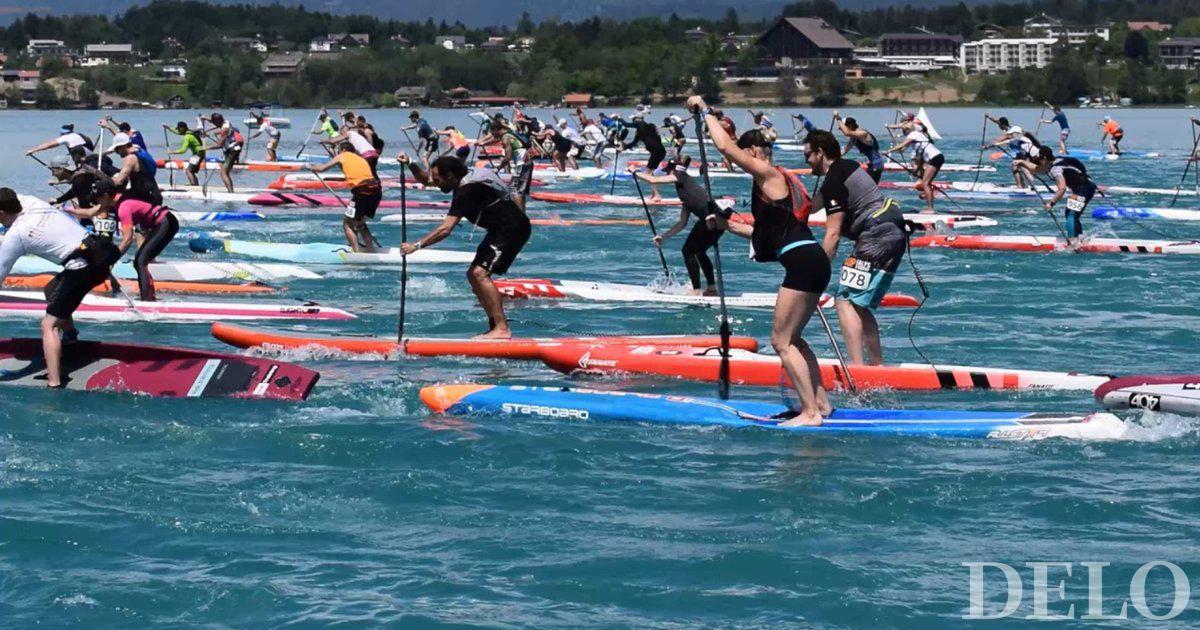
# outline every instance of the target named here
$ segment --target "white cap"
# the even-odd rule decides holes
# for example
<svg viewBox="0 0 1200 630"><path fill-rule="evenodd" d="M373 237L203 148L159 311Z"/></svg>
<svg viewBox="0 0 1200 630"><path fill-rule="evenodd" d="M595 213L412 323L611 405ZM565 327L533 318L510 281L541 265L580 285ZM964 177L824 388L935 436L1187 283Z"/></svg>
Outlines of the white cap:
<svg viewBox="0 0 1200 630"><path fill-rule="evenodd" d="M108 151L116 150L117 148L131 144L132 142L128 134L124 133L118 133L113 136L113 142Z"/></svg>
<svg viewBox="0 0 1200 630"><path fill-rule="evenodd" d="M1106 122L1111 120L1111 117L1107 115L1106 114L1103 118L1104 122L1105 120Z"/></svg>
<svg viewBox="0 0 1200 630"><path fill-rule="evenodd" d="M559 120L558 125L560 128L564 128L568 126L568 122L566 119L563 119Z"/></svg>

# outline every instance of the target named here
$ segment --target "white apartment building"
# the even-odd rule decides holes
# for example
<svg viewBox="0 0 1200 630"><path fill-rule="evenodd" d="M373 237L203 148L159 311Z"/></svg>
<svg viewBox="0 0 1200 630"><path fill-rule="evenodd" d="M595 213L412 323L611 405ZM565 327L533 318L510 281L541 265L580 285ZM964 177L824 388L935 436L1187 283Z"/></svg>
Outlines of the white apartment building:
<svg viewBox="0 0 1200 630"><path fill-rule="evenodd" d="M1002 74L1018 68L1043 68L1048 66L1053 56L1053 48L1058 40L1051 38L995 38L963 43L960 58L961 69L967 74Z"/></svg>

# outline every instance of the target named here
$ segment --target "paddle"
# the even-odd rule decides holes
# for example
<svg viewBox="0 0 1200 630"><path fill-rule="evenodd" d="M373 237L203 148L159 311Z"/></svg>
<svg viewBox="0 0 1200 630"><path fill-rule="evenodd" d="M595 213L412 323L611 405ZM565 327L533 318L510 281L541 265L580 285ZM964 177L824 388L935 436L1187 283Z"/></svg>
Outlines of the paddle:
<svg viewBox="0 0 1200 630"><path fill-rule="evenodd" d="M816 310L837 357L844 376L844 380L849 391L853 394L857 394L858 390L849 369L842 351L835 338L834 334L826 316L823 311L824 307L822 302L819 297Z"/></svg>
<svg viewBox="0 0 1200 630"><path fill-rule="evenodd" d="M986 145L986 132L988 121L988 117L985 112L983 120L981 135L980 147L975 175L972 185L972 191L976 188L982 170L983 152L984 151L983 146Z"/></svg>
<svg viewBox="0 0 1200 630"><path fill-rule="evenodd" d="M622 144L618 137L616 145L616 150L613 162L613 170L610 185L610 195L615 192L615 183L617 176L617 169L622 147Z"/></svg>
<svg viewBox="0 0 1200 630"><path fill-rule="evenodd" d="M649 226L653 236L657 237L658 233L647 204L645 200L643 192L640 186L640 179L636 173L630 173L635 184ZM665 276L670 282L672 275L668 267L660 242L656 248L664 271Z"/></svg>
<svg viewBox="0 0 1200 630"><path fill-rule="evenodd" d="M311 137L320 132L320 116L322 112L318 112L313 124L310 128L310 132L304 139L299 149L296 154L295 158L299 159L303 153Z"/></svg>
<svg viewBox="0 0 1200 630"><path fill-rule="evenodd" d="M1043 106L1039 113L1038 119L1038 123L1036 127L1034 136L1036 137L1040 135L1040 130L1044 121L1043 119L1047 105L1044 101Z"/></svg>
<svg viewBox="0 0 1200 630"><path fill-rule="evenodd" d="M719 244L714 242L712 247L714 254L714 268L719 300L720 314L721 359L718 378L718 395L721 400L728 400L730 391L730 342L731 332L725 294L722 265ZM715 205L712 193L705 146L705 121L697 106L694 111L695 130L700 157L700 169L710 207Z"/></svg>
<svg viewBox="0 0 1200 630"><path fill-rule="evenodd" d="M1188 175L1188 172L1196 161L1196 152L1198 147L1200 147L1200 136L1196 132L1197 119L1193 117L1191 120L1193 124L1189 126L1193 136L1193 146L1188 158L1187 164L1179 182L1176 187L1175 193L1169 205L1170 207L1174 207L1179 196L1183 185Z"/></svg>
<svg viewBox="0 0 1200 630"><path fill-rule="evenodd" d="M407 256L402 256L401 263L401 291L399 307L398 326L398 343L404 344L404 334L406 310L407 275ZM407 243L407 234L406 183L408 167L402 163L400 171L401 231L401 243Z"/></svg>
<svg viewBox="0 0 1200 630"><path fill-rule="evenodd" d="M166 154L166 161L163 163L168 166L169 176L169 182L171 187L174 188L174 173L175 169L171 159L170 146L170 141L166 127L163 127L164 143Z"/></svg>

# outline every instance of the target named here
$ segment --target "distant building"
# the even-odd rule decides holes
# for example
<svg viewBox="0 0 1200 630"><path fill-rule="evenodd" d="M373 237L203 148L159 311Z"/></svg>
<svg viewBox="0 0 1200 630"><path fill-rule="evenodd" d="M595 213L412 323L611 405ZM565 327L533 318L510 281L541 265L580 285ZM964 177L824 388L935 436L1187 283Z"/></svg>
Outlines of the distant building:
<svg viewBox="0 0 1200 630"><path fill-rule="evenodd" d="M230 48L261 53L267 53L269 49L268 45L262 40L256 37L223 37L223 42Z"/></svg>
<svg viewBox="0 0 1200 630"><path fill-rule="evenodd" d="M730 34L722 39L722 45L726 51L734 52L739 51L747 47L755 44L758 36L750 35L744 35Z"/></svg>
<svg viewBox="0 0 1200 630"><path fill-rule="evenodd" d="M536 43L536 38L529 36L521 37L516 40L516 45L518 50L525 52L531 51Z"/></svg>
<svg viewBox="0 0 1200 630"><path fill-rule="evenodd" d="M467 44L465 36L436 36L434 45L451 51L459 52L467 49Z"/></svg>
<svg viewBox="0 0 1200 630"><path fill-rule="evenodd" d="M696 41L705 39L709 34L700 27L696 27L685 31L684 36L688 39Z"/></svg>
<svg viewBox="0 0 1200 630"><path fill-rule="evenodd" d="M1172 28L1171 24L1154 21L1127 21L1126 24L1129 31L1144 31L1163 32L1168 31Z"/></svg>
<svg viewBox="0 0 1200 630"><path fill-rule="evenodd" d="M1169 38L1158 43L1158 51L1159 63L1168 69L1189 69L1200 68L1200 38Z"/></svg>
<svg viewBox="0 0 1200 630"><path fill-rule="evenodd" d="M269 55L262 65L262 71L267 79L280 78L289 78L293 77L298 73L306 58L303 53L279 53Z"/></svg>
<svg viewBox="0 0 1200 630"><path fill-rule="evenodd" d="M960 53L963 40L962 36L919 33L892 33L881 36L879 44L880 57L951 57L957 59Z"/></svg>
<svg viewBox="0 0 1200 630"><path fill-rule="evenodd" d="M1006 73L1017 68L1044 68L1050 63L1057 40L1052 38L998 38L963 43L960 57L961 69L968 74L995 74Z"/></svg>
<svg viewBox="0 0 1200 630"><path fill-rule="evenodd" d="M402 86L394 91L395 98L400 101L406 102L410 105L418 103L424 104L429 102L429 91L427 87L423 86Z"/></svg>
<svg viewBox="0 0 1200 630"><path fill-rule="evenodd" d="M756 42L776 65L805 66L829 64L846 64L851 60L854 48L853 44L834 28L820 18L791 18L783 17L776 21Z"/></svg>
<svg viewBox="0 0 1200 630"><path fill-rule="evenodd" d="M458 99L451 99L450 104L451 107L465 107L469 108L490 107L506 107L514 104L521 105L528 105L528 99L520 97L500 96L485 96L481 97L473 97Z"/></svg>
<svg viewBox="0 0 1200 630"><path fill-rule="evenodd" d="M1049 16L1044 13L1024 20L1024 32L1028 37L1050 38L1071 46L1077 46L1083 44L1091 37L1097 37L1107 42L1110 37L1110 27L1106 25L1067 25L1061 19Z"/></svg>
<svg viewBox="0 0 1200 630"><path fill-rule="evenodd" d="M412 42L404 36L399 34L397 34L390 37L390 41L396 44L400 47L405 49L412 48L413 46Z"/></svg>
<svg viewBox="0 0 1200 630"><path fill-rule="evenodd" d="M370 38L369 34L358 34L334 33L326 36L314 39L310 42L309 49L310 52L326 52L324 53L337 52L366 47L370 45Z"/></svg>
<svg viewBox="0 0 1200 630"><path fill-rule="evenodd" d="M1005 36L1005 29L999 25L985 22L976 25L975 30L980 38L989 39L1001 38Z"/></svg>
<svg viewBox="0 0 1200 630"><path fill-rule="evenodd" d="M184 97L178 94L174 94L166 102L166 107L173 109L183 109L185 106L185 101Z"/></svg>
<svg viewBox="0 0 1200 630"><path fill-rule="evenodd" d="M182 82L186 81L187 74L187 70L186 66L179 64L167 64L162 67L161 72L163 79L169 82Z"/></svg>
<svg viewBox="0 0 1200 630"><path fill-rule="evenodd" d="M89 44L84 47L84 55L79 65L83 67L91 67L111 65L134 65L139 59L134 52L132 44L103 44Z"/></svg>
<svg viewBox="0 0 1200 630"><path fill-rule="evenodd" d="M30 39L27 44L26 49L26 53L31 56L52 55L62 55L69 52L64 41L60 40L46 39Z"/></svg>
<svg viewBox="0 0 1200 630"><path fill-rule="evenodd" d="M507 38L503 37L489 37L486 41L482 43L480 47L484 52L501 53L506 52L511 48Z"/></svg>
<svg viewBox="0 0 1200 630"><path fill-rule="evenodd" d="M568 93L563 96L561 103L563 107L570 108L583 108L592 107L594 98L591 93Z"/></svg>

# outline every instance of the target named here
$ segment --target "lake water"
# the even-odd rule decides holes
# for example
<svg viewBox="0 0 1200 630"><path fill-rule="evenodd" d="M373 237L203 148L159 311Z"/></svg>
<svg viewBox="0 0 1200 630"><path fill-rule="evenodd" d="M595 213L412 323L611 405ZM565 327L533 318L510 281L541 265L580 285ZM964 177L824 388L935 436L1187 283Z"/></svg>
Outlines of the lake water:
<svg viewBox="0 0 1200 630"><path fill-rule="evenodd" d="M1104 613L1113 614L1129 599L1128 621L1092 621L1097 625L1155 625L1130 600L1130 580L1146 561L1170 561L1196 581L1200 502L1197 422L1127 413L1134 438L1114 443L1052 442L1021 444L922 438L802 437L768 432L485 418L450 420L429 415L416 398L419 387L443 381L578 385L715 396L715 386L654 378L568 379L538 364L449 358L367 362L292 355L322 373L321 383L307 402L295 405L145 398L6 389L0 411L0 615L6 627L304 627L330 625L415 627L962 627L970 606L970 561L1012 564L1025 585L1020 608L1008 623L1032 623L1035 561L1073 562L1073 574L1052 568L1049 612L1087 614L1087 562L1104 562ZM1199 275L1192 257L1057 255L917 250L913 254L933 293L912 324L912 339L934 362L1105 373L1196 372ZM659 265L645 227L539 227L512 270L513 276L651 283ZM669 306L529 303L510 307L518 335L715 332L717 310ZM1124 148L1161 151L1165 157L1087 163L1100 183L1173 188L1193 142L1185 109L1110 110L1127 132ZM319 281L290 282L284 295L352 309L361 319L315 331L393 335L400 284L396 270L340 268ZM486 328L458 266L415 269L409 288L409 334L465 336ZM0 112L4 185L47 197L46 172L22 153L68 122L90 129L99 112ZM836 404L1080 412L1097 408L1089 392L888 393ZM82 324L85 338L228 350L202 325ZM224 226L244 238L290 242L342 240L338 216L323 214ZM976 163L982 109L930 109L950 163ZM744 241L725 239L725 279L730 290L772 291L780 280L779 267L746 261ZM1055 235L1055 225L1026 201L961 201L962 210L1013 210L985 233ZM1200 238L1200 227L1164 222L1099 224L1087 218L1088 231L1134 238ZM920 361L907 335L911 310L889 310L880 314L888 361ZM530 206L532 216L640 218L639 208ZM193 121L193 112L122 112L162 152L161 122ZM1145 585L1150 613L1166 614L1175 596L1169 570L1157 568ZM406 111L368 112L392 153L404 147ZM1074 145L1098 149L1100 111L1071 110ZM770 312L734 311L734 331L767 340ZM293 110L282 153L294 153L315 112ZM892 109L845 110L881 137ZM990 613L1004 605L1001 570L988 569L985 589ZM426 111L431 122L475 129L463 110ZM481 236L465 225L439 248L474 249ZM779 401L777 388L734 387L734 397ZM2 326L4 336L36 336L36 321L11 320ZM745 180L714 179L715 194L748 195ZM1036 128L1037 109L1000 111L1028 129ZM1174 627L1195 627L1199 602L1189 599ZM559 189L607 193L608 182L561 183ZM833 354L817 322L805 335L823 355ZM911 273L902 267L893 290L918 294ZM397 224L372 226L385 244L398 243ZM1124 205L1166 205L1168 198L1113 197ZM238 174L239 186L264 186L272 174ZM1006 160L980 180L1009 184ZM181 236L165 257L195 259ZM237 205L182 203L178 209L242 209ZM682 275L678 236L665 251ZM906 208L918 208L915 195L896 193ZM829 110L805 111L823 126ZM953 172L941 178L969 182L975 176ZM799 163L799 153L778 153L785 162ZM674 209L655 216L669 226ZM775 120L789 132L784 109Z"/></svg>

